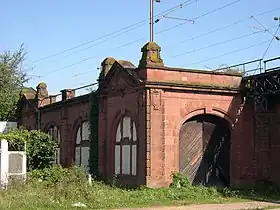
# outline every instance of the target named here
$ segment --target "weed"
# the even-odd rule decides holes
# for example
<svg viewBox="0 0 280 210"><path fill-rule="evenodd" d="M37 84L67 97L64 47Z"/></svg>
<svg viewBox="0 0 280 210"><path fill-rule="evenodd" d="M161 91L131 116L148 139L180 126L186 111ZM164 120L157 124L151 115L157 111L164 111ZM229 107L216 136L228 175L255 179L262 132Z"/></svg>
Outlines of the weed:
<svg viewBox="0 0 280 210"><path fill-rule="evenodd" d="M129 188L121 188L114 185L108 185L93 179L91 186L88 182L85 174L78 168L65 169L56 166L51 168L47 169L33 171L28 174L28 181L26 184L18 183L12 183L7 190L0 191L0 203L1 209L26 209L30 210L37 209L76 209L72 205L79 202L86 205L90 209L130 208L137 207L172 205L185 205L195 203L221 203L239 201L244 195L245 190L232 190L228 188L224 189L208 188L201 186L192 186L186 178L179 174L173 174L173 183L170 188L151 189L144 186L141 186L135 189ZM270 189L270 192L275 192L274 190ZM258 191L254 191L255 196Z"/></svg>

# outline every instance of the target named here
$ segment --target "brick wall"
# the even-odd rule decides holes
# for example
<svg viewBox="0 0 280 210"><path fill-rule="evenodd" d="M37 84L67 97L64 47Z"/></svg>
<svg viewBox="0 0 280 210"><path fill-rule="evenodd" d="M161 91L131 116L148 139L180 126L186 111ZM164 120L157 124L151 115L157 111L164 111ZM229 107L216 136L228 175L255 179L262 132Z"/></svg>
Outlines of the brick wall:
<svg viewBox="0 0 280 210"><path fill-rule="evenodd" d="M127 177L121 181L124 184L142 185L145 184L145 157L145 114L144 103L140 101L143 100L143 90L126 89L125 93L121 93L111 92L105 96L102 96L100 100L100 107L101 107L99 115L99 159L99 171L103 177L112 180L114 175L115 169L115 156L114 149L115 151L116 132L117 126L121 117L125 115L130 116L132 120L136 123L137 129L138 144L137 159L137 177Z"/></svg>
<svg viewBox="0 0 280 210"><path fill-rule="evenodd" d="M179 132L181 127L184 122L194 116L202 114L212 114L227 120L232 131L232 143L235 144L232 148L231 155L231 162L239 164L238 166L233 164L231 168L231 183L236 184L241 178L242 172L247 170L248 166L241 163L241 159L238 157L242 146L250 147L252 143L250 137L250 129L243 127L242 125L251 123L247 120L251 118L249 111L246 116L243 112L242 98L238 91L241 80L241 76L236 76L220 73L214 74L206 71L191 71L179 69L163 68L159 69L154 69L140 70L140 74L146 77L148 90L147 91L147 130L146 134L147 144L147 155L146 159L147 169L147 177L146 182L149 187L157 187L168 186L171 182L171 176L172 172L179 171ZM251 160L246 161L251 164ZM242 136L241 133L246 134Z"/></svg>
<svg viewBox="0 0 280 210"><path fill-rule="evenodd" d="M106 179L113 180L115 169L114 150L117 126L121 117L126 114L130 116L136 124L138 141L137 160L137 176L123 177L120 181L125 184L141 185L145 184L150 187L157 187L168 186L171 181L171 173L179 170L179 132L183 123L194 116L204 114L211 114L226 119L231 130L231 160L230 165L231 185L235 186L247 184L253 184L265 179L280 183L280 170L278 166L280 147L279 139L280 121L280 108L278 104L275 109L269 113L254 113L254 102L245 99L239 92L239 87L241 80L240 76L221 73L213 73L205 71L186 70L163 67L157 68L134 69L143 83L135 85L119 66L115 71L110 73L110 80L105 80L100 90L99 113L99 158L98 166L100 174ZM72 90L68 90L68 95L62 101L40 107L41 127L45 132L52 125L57 125L61 132L61 162L63 166L69 166L74 164L74 148L77 129L82 122L89 119L89 95L82 96L73 98ZM31 129L36 129L36 108L25 101L22 109L20 123Z"/></svg>

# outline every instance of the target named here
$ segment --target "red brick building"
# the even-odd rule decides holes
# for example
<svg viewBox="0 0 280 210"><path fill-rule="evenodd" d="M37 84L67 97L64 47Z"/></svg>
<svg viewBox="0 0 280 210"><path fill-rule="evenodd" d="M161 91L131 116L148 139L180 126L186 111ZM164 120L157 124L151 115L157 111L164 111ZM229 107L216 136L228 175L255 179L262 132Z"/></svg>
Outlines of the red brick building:
<svg viewBox="0 0 280 210"><path fill-rule="evenodd" d="M123 184L144 185L151 187L169 186L172 172L180 172L187 175L194 184L215 185L231 185L252 184L264 179L279 183L280 172L277 165L278 155L280 151L277 134L263 130L276 128L279 113L279 109L275 109L272 113L255 114L254 103L250 100L246 100L241 91L242 74L165 67L160 55L160 47L154 43L148 43L142 49L142 57L137 67L127 61L117 60L113 58L107 58L103 61L99 79L99 85L96 93L99 99L98 142L98 170L100 175L109 180L116 179ZM57 162L65 166L77 165L87 168L89 153L89 130L88 125L90 109L89 100L89 94L75 97L75 90L61 90L62 100L56 103L56 96L49 96L46 84L42 83L37 86L37 90L25 89L20 105L20 114L19 123L30 129L40 129L51 134L58 140L60 147L57 153ZM256 132L263 132L262 135L255 136ZM264 124L268 120L269 126ZM267 143L268 139L273 142Z"/></svg>

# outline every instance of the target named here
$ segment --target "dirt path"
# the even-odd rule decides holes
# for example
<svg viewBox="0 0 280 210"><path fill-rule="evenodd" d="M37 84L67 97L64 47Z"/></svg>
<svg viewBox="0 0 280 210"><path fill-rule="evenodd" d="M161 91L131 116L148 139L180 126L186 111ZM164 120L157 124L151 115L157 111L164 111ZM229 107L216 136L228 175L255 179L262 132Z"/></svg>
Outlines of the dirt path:
<svg viewBox="0 0 280 210"><path fill-rule="evenodd" d="M246 210L253 209L262 209L262 208L274 206L279 208L274 209L274 210L278 209L280 210L280 201L277 205L277 203L263 202L247 202L243 203L239 203L223 204L206 204L196 205L192 205L177 207L156 207L146 208L142 208L142 210L160 210L158 209L167 210L243 210L248 209ZM125 209L128 210L140 210L136 208L132 209Z"/></svg>

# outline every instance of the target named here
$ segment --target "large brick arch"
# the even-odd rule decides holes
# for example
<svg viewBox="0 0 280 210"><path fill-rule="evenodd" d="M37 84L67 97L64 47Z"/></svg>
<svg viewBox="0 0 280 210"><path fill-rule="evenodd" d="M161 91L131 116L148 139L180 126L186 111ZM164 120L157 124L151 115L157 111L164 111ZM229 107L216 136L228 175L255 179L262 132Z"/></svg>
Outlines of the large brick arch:
<svg viewBox="0 0 280 210"><path fill-rule="evenodd" d="M233 120L228 116L224 110L204 107L200 107L189 112L184 116L180 127L178 143L179 167L179 171L189 177L192 183L201 185L216 184L223 186L230 186L231 170L230 166L231 160L231 140L233 125ZM217 173L211 171L211 167L215 167L215 170L220 167L222 170ZM190 147L185 145L191 145L195 142L196 147ZM214 179L209 179L208 174L213 175ZM222 176L222 179L216 178ZM218 164L219 167L214 166ZM219 159L213 158L214 156ZM226 139L221 141L220 139Z"/></svg>
<svg viewBox="0 0 280 210"><path fill-rule="evenodd" d="M231 130L234 124L234 120L233 117L228 114L227 113L227 112L221 109L216 108L212 108L210 109L204 106L202 107L200 107L188 112L182 119L181 122L180 127L188 120L194 117L199 115L208 114L213 115L224 119L229 123L229 127Z"/></svg>

